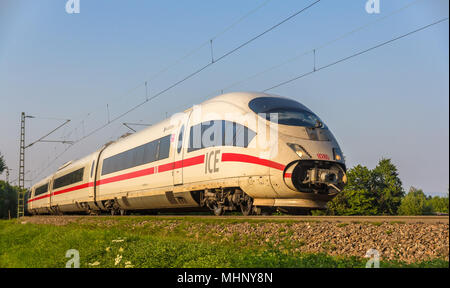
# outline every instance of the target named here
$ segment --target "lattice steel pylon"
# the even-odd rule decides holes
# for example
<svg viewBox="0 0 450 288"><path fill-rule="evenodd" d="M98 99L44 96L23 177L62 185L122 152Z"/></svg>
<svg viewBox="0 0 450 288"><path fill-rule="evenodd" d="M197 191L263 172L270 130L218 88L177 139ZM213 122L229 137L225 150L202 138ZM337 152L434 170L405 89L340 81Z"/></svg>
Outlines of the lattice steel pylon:
<svg viewBox="0 0 450 288"><path fill-rule="evenodd" d="M18 180L19 184L17 214L17 218L24 216L25 200L24 184L25 168L25 117L26 117L24 112L22 112L21 117L21 127L20 144L19 167L19 178Z"/></svg>
<svg viewBox="0 0 450 288"><path fill-rule="evenodd" d="M19 167L19 175L18 179L19 185L18 197L17 206L17 218L24 216L25 212L25 201L27 190L25 190L25 154L25 149L30 147L39 142L57 143L72 144L74 141L58 140L45 140L46 137L52 134L59 129L64 126L72 120L66 119L58 119L61 120L65 120L65 122L61 124L57 127L37 140L25 146L25 122L26 118L37 118L29 115L25 115L25 112L22 112L21 117L21 123L20 144ZM43 119L48 119L59 120L54 118L40 118Z"/></svg>

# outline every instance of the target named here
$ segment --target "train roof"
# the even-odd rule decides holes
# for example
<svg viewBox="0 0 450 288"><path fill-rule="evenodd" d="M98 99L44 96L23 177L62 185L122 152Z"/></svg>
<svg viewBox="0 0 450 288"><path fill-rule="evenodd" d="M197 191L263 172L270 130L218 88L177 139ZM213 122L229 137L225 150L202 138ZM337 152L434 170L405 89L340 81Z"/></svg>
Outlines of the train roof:
<svg viewBox="0 0 450 288"><path fill-rule="evenodd" d="M225 102L234 104L244 109L249 110L248 103L252 100L256 98L263 97L272 97L288 99L286 97L282 97L278 95L258 92L231 92L233 93L228 93L217 96L205 101L199 105L207 104L213 102Z"/></svg>

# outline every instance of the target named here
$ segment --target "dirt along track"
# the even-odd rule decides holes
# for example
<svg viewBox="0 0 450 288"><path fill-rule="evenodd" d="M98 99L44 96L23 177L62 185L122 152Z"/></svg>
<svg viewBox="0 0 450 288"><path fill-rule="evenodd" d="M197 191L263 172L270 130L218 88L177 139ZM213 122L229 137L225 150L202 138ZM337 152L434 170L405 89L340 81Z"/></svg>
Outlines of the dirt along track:
<svg viewBox="0 0 450 288"><path fill-rule="evenodd" d="M273 247L285 249L288 242L290 251L302 253L325 253L330 255L363 257L369 249L375 249L380 252L381 259L386 260L402 261L412 263L437 259L449 260L449 216L309 216L242 216L174 215L140 216L104 216L40 216L24 217L18 220L21 224L43 224L59 226L64 226L73 223L77 225L94 225L100 229L107 229L117 225L126 225L125 230L131 233L137 229L146 229L150 231L163 231L169 235L175 231L181 232L188 238L209 241L242 241L246 239L256 247L264 247L270 244Z"/></svg>
<svg viewBox="0 0 450 288"><path fill-rule="evenodd" d="M227 219L245 219L268 220L282 220L305 221L305 222L312 221L317 221L340 222L346 223L349 222L378 222L382 223L386 222L419 223L428 223L432 224L437 223L449 223L449 216L291 216L287 215L288 216L227 216L221 217ZM208 217L207 215L202 217ZM220 216L215 218L221 218Z"/></svg>
<svg viewBox="0 0 450 288"><path fill-rule="evenodd" d="M201 215L195 215L189 214L185 215L171 214L162 214L164 215L116 216L105 215L103 216L71 215L57 216L45 215L26 217L23 219L34 219L30 221L34 223L36 219L39 223L39 218L45 222L45 219L52 220L56 218L61 219L76 219L82 217L132 217L146 218L150 219L167 218L180 219L188 217L189 218L219 219L240 220L266 220L270 221L274 220L287 221L298 221L305 222L312 221L316 222L318 221L344 223L361 223L365 222L374 223L404 223L443 224L449 224L449 216L302 216L286 215L278 216L280 215L262 216L247 216L227 215L223 216Z"/></svg>
<svg viewBox="0 0 450 288"><path fill-rule="evenodd" d="M159 215L157 216L148 216L151 217L172 217L176 218L189 217L202 218L225 219L239 219L243 220L247 219L254 220L280 220L303 221L303 222L314 221L343 222L343 223L352 222L370 222L374 223L377 222L382 223L386 222L391 223L391 222L412 223L427 223L431 224L440 223L449 223L449 216L294 216L290 215L282 216L273 215L269 216L219 216L197 215L179 216L181 215Z"/></svg>

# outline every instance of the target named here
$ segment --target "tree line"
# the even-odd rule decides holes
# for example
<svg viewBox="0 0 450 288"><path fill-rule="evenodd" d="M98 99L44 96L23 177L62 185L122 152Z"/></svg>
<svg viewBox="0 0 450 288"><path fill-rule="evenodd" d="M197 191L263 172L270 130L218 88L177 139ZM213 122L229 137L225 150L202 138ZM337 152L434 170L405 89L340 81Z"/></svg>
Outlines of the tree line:
<svg viewBox="0 0 450 288"><path fill-rule="evenodd" d="M14 187L10 185L4 181L0 181L0 219L7 219L11 217L16 217L17 213L17 197L19 189L18 187ZM0 174L2 174L7 168L3 157L0 152Z"/></svg>
<svg viewBox="0 0 450 288"><path fill-rule="evenodd" d="M326 211L315 212L315 214L340 215L421 215L448 214L449 210L449 197L448 192L445 197L435 196L426 196L422 190L414 187L410 188L408 193L404 192L397 168L390 159L381 159L375 168L371 170L364 166L358 165L352 168L347 171L348 183L344 190L335 197L332 201L328 203Z"/></svg>

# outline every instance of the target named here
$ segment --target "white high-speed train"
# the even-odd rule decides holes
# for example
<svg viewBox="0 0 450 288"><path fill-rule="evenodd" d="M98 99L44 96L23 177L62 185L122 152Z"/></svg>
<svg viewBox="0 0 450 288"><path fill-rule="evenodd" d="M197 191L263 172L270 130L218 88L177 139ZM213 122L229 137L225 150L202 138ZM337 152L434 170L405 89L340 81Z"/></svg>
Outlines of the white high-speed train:
<svg viewBox="0 0 450 288"><path fill-rule="evenodd" d="M105 211L115 214L124 214L128 211L146 210L152 212L171 210L183 211L209 208L218 216L227 211L241 210L244 215L257 214L275 209L294 210L324 209L327 202L343 189L347 180L345 163L340 147L326 125L307 107L291 99L263 93L231 93L218 96L137 133L123 137L114 142L105 145L97 151L79 160L66 163L54 173L31 187L27 208L29 213L36 214L88 213L95 214Z"/></svg>

